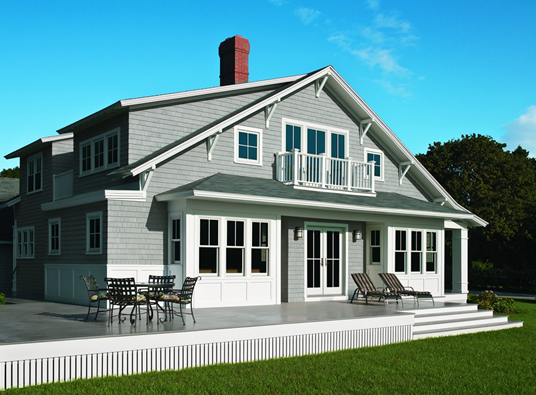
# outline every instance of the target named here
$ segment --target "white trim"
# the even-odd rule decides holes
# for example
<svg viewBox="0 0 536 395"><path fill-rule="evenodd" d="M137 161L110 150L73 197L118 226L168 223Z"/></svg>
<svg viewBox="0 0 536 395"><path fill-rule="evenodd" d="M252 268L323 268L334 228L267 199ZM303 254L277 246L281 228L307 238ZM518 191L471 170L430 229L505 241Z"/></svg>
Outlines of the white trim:
<svg viewBox="0 0 536 395"><path fill-rule="evenodd" d="M39 153L32 155L27 158L26 175L26 194L28 195L33 194L39 192L43 190L43 176L44 170L43 155L41 151ZM41 161L40 162L40 170L39 174L40 180L40 186L38 189L35 187L36 183L36 179L35 176L36 172L35 167L37 164L37 160ZM31 192L29 189L29 184L28 179L30 175L30 163L34 162L34 173L32 174L33 178L33 183L32 187L34 188Z"/></svg>
<svg viewBox="0 0 536 395"><path fill-rule="evenodd" d="M263 150L263 146L262 142L263 138L263 130L261 129L243 126L238 125L234 127L234 163L248 164L253 165L262 166ZM244 132L250 134L257 134L257 159L255 160L243 158L239 158L239 132Z"/></svg>
<svg viewBox="0 0 536 395"><path fill-rule="evenodd" d="M168 255L168 264L173 265L181 265L183 261L185 246L184 233L183 228L184 230L183 213L178 211L177 213L169 214L168 217L168 238L169 242ZM178 238L180 245L180 256L178 261L174 261L174 253L173 244L175 239L172 238L173 232L173 221L178 219L179 223L179 238Z"/></svg>
<svg viewBox="0 0 536 395"><path fill-rule="evenodd" d="M98 212L86 213L86 254L90 255L91 254L102 254L103 246L103 219L103 215L102 211ZM98 232L99 238L99 248L90 247L90 227L91 221L96 219L100 220L99 221L99 226L100 228Z"/></svg>
<svg viewBox="0 0 536 395"><path fill-rule="evenodd" d="M120 155L121 153L120 126L107 132L83 141L79 143L78 159L79 167L79 176L81 177L92 174L119 167L121 158ZM109 150L108 143L108 139L117 134L117 162L110 164L108 162L108 154ZM102 165L97 167L95 163L95 144L100 141L103 143L102 152L103 158ZM83 149L88 146L90 149L90 169L83 171Z"/></svg>
<svg viewBox="0 0 536 395"><path fill-rule="evenodd" d="M52 218L48 220L48 255L52 255L56 256L61 255L61 218ZM56 250L52 250L52 238L51 227L54 225L58 225L58 249Z"/></svg>
<svg viewBox="0 0 536 395"><path fill-rule="evenodd" d="M126 190L100 190L98 191L90 192L73 196L73 197L51 202L41 204L41 210L45 211L49 211L73 207L108 200L121 201L142 202L146 201L146 191Z"/></svg>
<svg viewBox="0 0 536 395"><path fill-rule="evenodd" d="M36 243L35 234L35 226L27 226L25 227L20 227L16 228L16 238L15 243L16 249L16 253L15 255L17 259L34 259L35 255L35 247ZM19 240L22 234L28 234L28 239L32 238L26 242L21 241L21 247L19 251ZM27 244L29 249L31 245L31 253L24 253L24 244Z"/></svg>
<svg viewBox="0 0 536 395"><path fill-rule="evenodd" d="M375 180L380 181L384 181L385 157L384 152L378 149L369 148L365 148L364 151L364 161L365 163L369 163L368 158L367 159L369 152L370 154L379 155L380 157L380 176L378 177L374 175ZM376 164L376 162L373 167L373 169L375 168ZM374 170L373 173L375 173Z"/></svg>
<svg viewBox="0 0 536 395"><path fill-rule="evenodd" d="M333 193L346 195L357 196L375 197L377 196L376 192L366 192L350 191L338 189L333 189L313 187L306 186L300 185L291 185L295 189L302 190L306 190L310 191L328 193Z"/></svg>

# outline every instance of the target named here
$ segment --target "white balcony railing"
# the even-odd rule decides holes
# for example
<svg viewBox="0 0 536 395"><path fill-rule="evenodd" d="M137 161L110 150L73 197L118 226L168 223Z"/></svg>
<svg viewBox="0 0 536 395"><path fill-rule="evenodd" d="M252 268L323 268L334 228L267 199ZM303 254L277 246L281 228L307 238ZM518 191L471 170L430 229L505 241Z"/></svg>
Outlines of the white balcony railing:
<svg viewBox="0 0 536 395"><path fill-rule="evenodd" d="M331 158L325 154L321 155L304 154L295 149L291 152L281 153L277 154L277 171L276 176L278 181L295 185L305 186L329 189L353 191L363 191L374 192L374 183L373 170L374 162L367 163L354 161L349 158L345 159Z"/></svg>
<svg viewBox="0 0 536 395"><path fill-rule="evenodd" d="M53 176L53 190L54 194L53 199L54 201L66 198L73 196L73 171L72 170L59 174Z"/></svg>

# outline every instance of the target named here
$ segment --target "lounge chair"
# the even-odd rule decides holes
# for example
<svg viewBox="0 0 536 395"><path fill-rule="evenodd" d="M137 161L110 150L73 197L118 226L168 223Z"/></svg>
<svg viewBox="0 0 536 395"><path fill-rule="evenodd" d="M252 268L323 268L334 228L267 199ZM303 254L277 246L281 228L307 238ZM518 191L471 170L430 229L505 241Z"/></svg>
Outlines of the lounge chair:
<svg viewBox="0 0 536 395"><path fill-rule="evenodd" d="M378 302L383 298L385 304L387 303L387 299L395 299L398 304L398 300L400 300L403 306L403 302L400 295L394 292L388 292L380 290L375 286L370 277L367 273L353 273L351 275L357 287L351 299L351 303L353 303L354 298L358 298L359 294L362 294L365 299L367 305L368 303L368 297L378 297Z"/></svg>
<svg viewBox="0 0 536 395"><path fill-rule="evenodd" d="M432 294L428 291L415 291L413 287L409 286L404 286L400 281L397 276L393 273L380 273L379 275L388 290L392 292L395 292L403 296L405 295L414 297L414 301L416 301L419 306L419 298L431 298L431 299L435 307L435 302Z"/></svg>

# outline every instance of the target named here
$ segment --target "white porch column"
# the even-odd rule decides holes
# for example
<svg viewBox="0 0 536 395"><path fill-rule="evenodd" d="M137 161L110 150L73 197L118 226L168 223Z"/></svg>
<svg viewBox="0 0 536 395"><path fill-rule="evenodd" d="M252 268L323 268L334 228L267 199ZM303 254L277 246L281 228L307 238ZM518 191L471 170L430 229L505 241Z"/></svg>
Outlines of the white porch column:
<svg viewBox="0 0 536 395"><path fill-rule="evenodd" d="M452 229L452 293L468 293L468 229Z"/></svg>

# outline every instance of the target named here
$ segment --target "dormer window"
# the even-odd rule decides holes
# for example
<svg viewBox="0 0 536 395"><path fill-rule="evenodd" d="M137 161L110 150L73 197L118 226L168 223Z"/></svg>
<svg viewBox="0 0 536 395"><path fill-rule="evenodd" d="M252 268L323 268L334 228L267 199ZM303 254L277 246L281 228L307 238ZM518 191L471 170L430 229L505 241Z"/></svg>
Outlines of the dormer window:
<svg viewBox="0 0 536 395"><path fill-rule="evenodd" d="M28 158L27 165L27 193L32 193L37 192L42 190L42 153L39 153Z"/></svg>
<svg viewBox="0 0 536 395"><path fill-rule="evenodd" d="M85 141L80 144L80 175L85 175L119 166L119 127L109 132L91 139Z"/></svg>
<svg viewBox="0 0 536 395"><path fill-rule="evenodd" d="M365 149L365 160L368 164L368 162L374 161L374 168L373 172L375 179L382 181L384 180L384 169L383 171L384 156L383 152L378 150L372 149Z"/></svg>

